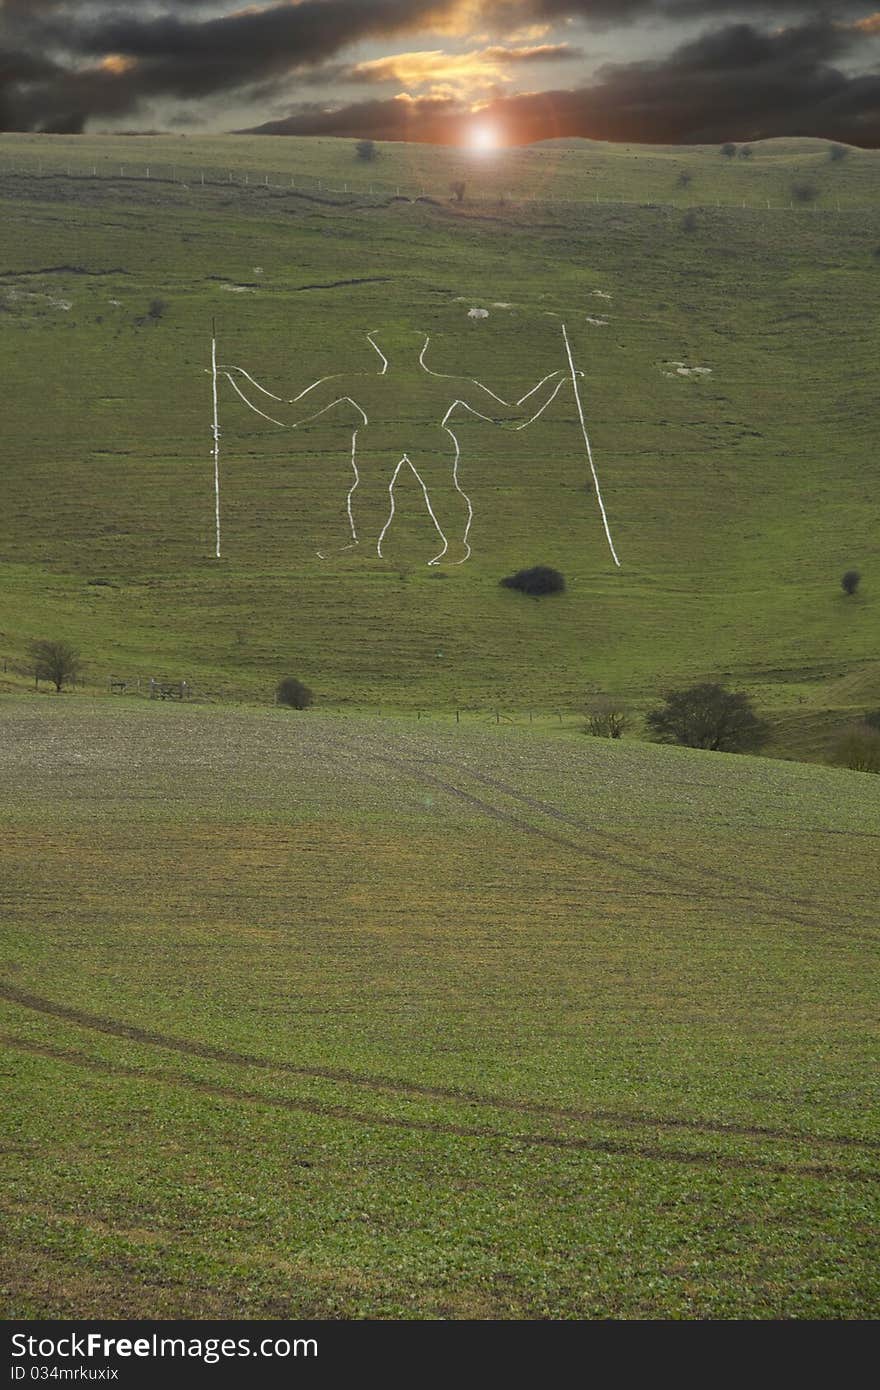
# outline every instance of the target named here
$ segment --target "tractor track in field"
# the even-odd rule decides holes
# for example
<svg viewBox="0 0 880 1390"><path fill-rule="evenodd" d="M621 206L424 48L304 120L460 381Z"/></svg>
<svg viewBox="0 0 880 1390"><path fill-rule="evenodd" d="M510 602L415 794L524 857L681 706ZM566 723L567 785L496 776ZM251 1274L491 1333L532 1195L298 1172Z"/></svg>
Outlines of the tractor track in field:
<svg viewBox="0 0 880 1390"><path fill-rule="evenodd" d="M689 1119L682 1117L643 1115L600 1109L577 1109L536 1101L515 1099L355 1072L343 1069L309 1066L240 1052L149 1030L44 998L6 983L0 983L0 999L93 1032L226 1065L334 1083L414 1100L422 1099L508 1111L579 1124L604 1124L627 1129L663 1129L727 1137L738 1137L803 1145L858 1149L867 1153L880 1152L880 1141L837 1135L814 1135L799 1130ZM15 1045L11 1035L1 1035Z"/></svg>
<svg viewBox="0 0 880 1390"><path fill-rule="evenodd" d="M475 771L449 758L431 758L424 755L397 754L325 734L321 742L351 756L368 758L401 770L413 779L438 788L494 819L505 822L526 833L575 852L602 865L611 864L634 876L664 884L685 896L705 896L706 889L724 883L744 893L749 902L759 895L778 919L804 928L828 930L826 922L811 914L809 900L787 897L773 890L726 872L706 869L671 854L664 855L664 863L677 866L687 877L670 873L655 862L636 841L626 836L599 829L572 814L520 791L500 780ZM541 827L474 794L439 775L446 767L518 803L522 807L586 834L612 848L593 849L580 842ZM856 916L835 919L834 932L870 945L877 945L877 937L861 934L870 925ZM639 865L613 851L624 844L648 863ZM807 915L797 912L797 908L807 909Z"/></svg>
<svg viewBox="0 0 880 1390"><path fill-rule="evenodd" d="M109 1076L167 1085L234 1102L306 1114L371 1128L377 1127L494 1141L501 1144L585 1152L607 1156L793 1176L841 1179L866 1184L880 1183L880 1173L826 1163L802 1164L725 1154L667 1149L657 1145L623 1143L619 1141L558 1134L510 1132L481 1126L364 1112L346 1106L298 1097L249 1091L166 1070L153 1070L114 1063L82 1053L0 1033L0 1041L20 1051Z"/></svg>

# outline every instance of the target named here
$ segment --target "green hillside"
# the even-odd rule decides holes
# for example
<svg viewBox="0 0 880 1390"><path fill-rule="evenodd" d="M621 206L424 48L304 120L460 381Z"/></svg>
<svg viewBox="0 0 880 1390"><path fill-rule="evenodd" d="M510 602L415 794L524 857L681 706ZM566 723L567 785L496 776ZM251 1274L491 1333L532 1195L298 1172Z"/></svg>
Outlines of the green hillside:
<svg viewBox="0 0 880 1390"><path fill-rule="evenodd" d="M598 740L562 744L510 729L458 729L390 719L20 697L0 703L0 915L4 924L0 986L5 1077L0 1306L8 1317L872 1318L877 1310L876 991L873 986L880 865L880 779L833 769Z"/></svg>
<svg viewBox="0 0 880 1390"><path fill-rule="evenodd" d="M359 165L348 142L237 137L220 140L6 136L0 140L0 319L4 388L0 489L0 679L8 690L26 686L25 645L32 636L63 636L80 645L96 688L112 676L187 678L200 692L263 700L288 670L308 681L327 705L573 711L588 688L613 690L643 709L663 686L699 677L727 678L752 690L777 727L773 752L821 757L843 721L880 701L876 428L877 295L880 272L880 155L854 150L835 163L823 142L771 141L732 161L715 149L649 149L567 141L485 158L421 147L383 146L375 164ZM428 566L438 540L413 473L401 475L385 559L334 549L344 537L352 425L341 415L289 434L258 418L221 382L224 556L214 560L209 361L212 318L217 320L222 361L241 366L285 400L328 373L375 373L381 363L363 335L371 329L393 365L415 360L428 333L432 370L481 380L505 398L519 397L548 372L566 367L560 323L568 325L606 507L623 568L615 570L603 536L570 385L532 428L516 433L471 417L460 424L462 486L473 504L472 559L461 566ZM374 466L392 471L401 430L421 442L432 430L417 393L379 411ZM535 562L557 566L569 583L565 596L536 604L498 587L500 577ZM864 574L858 596L845 599L838 580L852 566ZM815 201L789 206L796 186L815 190ZM463 204L448 201L454 180L467 183Z"/></svg>

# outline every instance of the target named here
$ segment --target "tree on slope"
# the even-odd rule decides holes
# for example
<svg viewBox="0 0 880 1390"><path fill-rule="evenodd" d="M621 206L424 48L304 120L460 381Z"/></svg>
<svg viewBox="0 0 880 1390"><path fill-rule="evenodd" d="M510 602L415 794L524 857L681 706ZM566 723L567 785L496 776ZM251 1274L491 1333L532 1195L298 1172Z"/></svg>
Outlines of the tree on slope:
<svg viewBox="0 0 880 1390"><path fill-rule="evenodd" d="M755 713L748 695L742 692L730 692L718 683L701 683L680 691L671 692L666 696L664 705L650 712L646 718L647 725L657 741L713 751L748 752L760 748L766 741L769 732L767 726Z"/></svg>
<svg viewBox="0 0 880 1390"><path fill-rule="evenodd" d="M82 663L78 651L66 642L46 640L33 640L29 645L28 651L33 667L34 675L37 682L41 679L51 681L55 686L57 692L61 691L65 683L72 682L79 674L82 668Z"/></svg>

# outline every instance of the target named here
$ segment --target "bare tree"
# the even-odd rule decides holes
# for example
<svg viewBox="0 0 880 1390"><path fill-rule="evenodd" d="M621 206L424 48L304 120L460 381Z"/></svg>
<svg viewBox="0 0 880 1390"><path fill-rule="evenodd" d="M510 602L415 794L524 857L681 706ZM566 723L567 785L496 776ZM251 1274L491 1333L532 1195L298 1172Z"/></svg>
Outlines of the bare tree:
<svg viewBox="0 0 880 1390"><path fill-rule="evenodd" d="M41 639L32 641L28 647L28 653L32 663L36 684L42 679L53 683L57 692L61 691L65 683L73 682L82 670L82 663L78 651L68 643Z"/></svg>
<svg viewBox="0 0 880 1390"><path fill-rule="evenodd" d="M852 726L840 739L834 748L834 761L839 765L860 772L880 773L880 731L865 723Z"/></svg>
<svg viewBox="0 0 880 1390"><path fill-rule="evenodd" d="M450 184L450 191L454 199L458 204L464 201L466 186L463 181L455 181Z"/></svg>
<svg viewBox="0 0 880 1390"><path fill-rule="evenodd" d="M595 695L588 700L586 706L586 722L583 731L595 737L617 739L621 738L628 724L628 716L625 704L618 698L606 695Z"/></svg>

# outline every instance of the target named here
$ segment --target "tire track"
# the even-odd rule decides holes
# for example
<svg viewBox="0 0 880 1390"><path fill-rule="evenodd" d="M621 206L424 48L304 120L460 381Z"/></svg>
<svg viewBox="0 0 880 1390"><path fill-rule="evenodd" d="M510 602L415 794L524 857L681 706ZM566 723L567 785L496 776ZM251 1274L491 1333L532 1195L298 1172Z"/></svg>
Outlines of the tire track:
<svg viewBox="0 0 880 1390"><path fill-rule="evenodd" d="M749 903L758 895L772 905L774 917L798 926L827 930L825 922L793 911L791 905L808 909L812 906L807 899L787 897L772 889L723 871L716 872L688 862L671 853L664 856L664 862L676 865L688 878L674 876L657 866L639 843L624 834L613 834L595 827L583 819L448 758L440 759L419 755L395 755L373 747L366 750L367 756L413 775L478 808L484 813L555 844L571 849L601 865L612 864L635 876L666 884L687 896L703 896L705 884L713 888L723 882L743 893ZM612 849L592 850L580 843L554 834L497 807L434 774L445 766L550 819L586 833L612 847L626 844L647 863L647 867L634 865L631 859L623 858ZM859 934L867 923L852 915L836 919L835 931L867 945L877 945L877 938ZM359 747L325 737L328 742L353 755L364 750ZM423 772L424 767L434 768L434 773Z"/></svg>
<svg viewBox="0 0 880 1390"><path fill-rule="evenodd" d="M0 982L0 998L24 1008L71 1023L86 1030L222 1064L320 1080L391 1094L407 1099L429 1099L521 1113L584 1124L604 1123L623 1128L663 1129L802 1144L808 1146L850 1147L869 1152L880 1151L880 1142L839 1135L811 1135L802 1131L664 1116L644 1115L598 1109L575 1109L541 1102L489 1096L483 1093L405 1081L340 1069L309 1066L243 1053L142 1028L52 1001Z"/></svg>
<svg viewBox="0 0 880 1390"><path fill-rule="evenodd" d="M370 1128L378 1127L495 1141L504 1144L595 1153L606 1156L782 1175L839 1179L866 1184L880 1184L880 1174L828 1164L796 1164L731 1155L667 1149L657 1146L552 1134L511 1133L482 1126L472 1126L358 1111L345 1106L314 1101L304 1098L248 1091L169 1071L123 1066L80 1053L24 1040L0 1032L0 1041L22 1052L79 1067L106 1076L149 1081L247 1105L261 1106L337 1120Z"/></svg>

